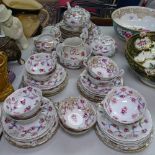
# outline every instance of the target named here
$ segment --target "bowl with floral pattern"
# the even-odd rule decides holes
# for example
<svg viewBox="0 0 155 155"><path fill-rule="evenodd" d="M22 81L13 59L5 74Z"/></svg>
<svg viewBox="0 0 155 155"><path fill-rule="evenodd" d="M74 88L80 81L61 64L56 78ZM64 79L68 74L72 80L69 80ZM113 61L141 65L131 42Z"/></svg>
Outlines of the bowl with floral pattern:
<svg viewBox="0 0 155 155"><path fill-rule="evenodd" d="M135 122L140 120L143 117L146 110L146 101L142 95L140 93L133 89L129 87L125 86L119 86L121 87L116 87L111 90L102 102L104 103L104 107L105 111L109 117L110 118L116 122L122 123L125 124L130 124L135 123Z"/></svg>
<svg viewBox="0 0 155 155"><path fill-rule="evenodd" d="M42 97L42 93L40 89L34 87L28 86L17 90L5 99L3 106L3 109L5 113L14 118L23 119L29 118L30 117L39 111L41 104Z"/></svg>
<svg viewBox="0 0 155 155"><path fill-rule="evenodd" d="M58 111L59 117L63 126L69 129L71 129L75 131L81 131L86 130L90 128L95 124L96 120L96 111L94 107L89 101L82 97L71 97L67 98L59 103Z"/></svg>
<svg viewBox="0 0 155 155"><path fill-rule="evenodd" d="M95 56L85 61L85 65L87 70L89 74L87 74L91 77L90 80L93 79L95 83L107 83L113 79L119 76L122 76L124 72L124 70L123 69L119 69L119 68L115 62L111 59L107 57L103 56Z"/></svg>
<svg viewBox="0 0 155 155"><path fill-rule="evenodd" d="M143 31L148 32L155 32L155 9L147 8L148 7L134 6L128 6L126 7L122 7L118 9L117 9L112 13L112 17L114 29L121 39L126 40L127 40L132 36L136 34L138 34Z"/></svg>
<svg viewBox="0 0 155 155"><path fill-rule="evenodd" d="M28 59L25 64L25 66L27 73L31 75L32 78L38 81L44 81L48 79L50 77L51 73L53 73L55 71L57 59L56 61L56 52L52 52L52 54L44 53L39 53L31 55Z"/></svg>

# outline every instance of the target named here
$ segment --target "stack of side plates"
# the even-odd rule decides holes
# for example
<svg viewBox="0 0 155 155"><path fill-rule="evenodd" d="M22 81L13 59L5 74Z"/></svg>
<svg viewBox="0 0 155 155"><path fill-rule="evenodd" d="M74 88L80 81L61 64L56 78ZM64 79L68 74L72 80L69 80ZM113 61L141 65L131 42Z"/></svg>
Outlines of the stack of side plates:
<svg viewBox="0 0 155 155"><path fill-rule="evenodd" d="M23 80L23 85L25 86L29 85L34 86L42 90L43 95L46 96L52 96L58 93L64 89L68 82L68 78L66 70L60 65L58 64L57 63L55 71L53 72L48 80L44 81L38 81L34 79L26 73L26 70L24 73L23 78L22 82Z"/></svg>
<svg viewBox="0 0 155 155"><path fill-rule="evenodd" d="M82 95L92 101L98 102L103 100L104 98L113 87L115 87L122 86L123 84L123 77L118 77L112 80L110 83L106 84L101 84L99 85L92 83L90 79L89 78L87 70L84 70L81 74L77 82L77 86L81 94Z"/></svg>
<svg viewBox="0 0 155 155"><path fill-rule="evenodd" d="M113 91L115 93L115 97L113 99L113 97L108 101L111 107L110 108L111 113L107 113L106 109L107 105L104 103L107 101L102 101L97 110L97 117L96 132L99 137L105 144L113 149L114 149L125 152L137 152L142 150L146 148L150 143L152 138L153 130L152 120L151 115L148 109L146 109L143 98L136 93L133 89L129 89L128 87L123 87L121 88ZM121 105L118 105L122 103L123 103L126 108L124 108L120 115L118 115L118 111L120 110ZM112 95L112 91L108 94L108 96ZM135 109L137 105L139 108L139 110ZM130 98L133 102L129 102ZM133 113L137 114L138 115L133 115ZM123 118L129 118L124 121L125 119ZM121 98L118 98L120 94ZM141 104L142 106L143 107L139 107ZM126 100L127 102L122 102ZM133 111L130 111L130 107L131 109ZM131 120L133 121L131 124ZM119 100L119 102L116 101ZM128 98L127 96L128 93ZM115 116L117 115L118 117Z"/></svg>
<svg viewBox="0 0 155 155"><path fill-rule="evenodd" d="M3 130L5 138L12 144L19 147L23 148L27 148L34 147L40 145L44 143L48 140L55 134L56 130L58 127L58 120L57 113L53 104L50 100L46 98L42 98L42 104L40 109L36 115L28 119L24 119L22 120L13 118L3 111L2 119L2 123L4 131Z"/></svg>

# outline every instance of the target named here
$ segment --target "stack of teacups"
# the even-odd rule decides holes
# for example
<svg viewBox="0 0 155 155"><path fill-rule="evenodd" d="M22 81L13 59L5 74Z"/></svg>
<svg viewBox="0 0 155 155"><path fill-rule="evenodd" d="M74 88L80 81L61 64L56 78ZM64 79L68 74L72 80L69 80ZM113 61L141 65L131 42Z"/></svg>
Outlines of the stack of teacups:
<svg viewBox="0 0 155 155"><path fill-rule="evenodd" d="M103 99L107 94L113 87L122 86L123 84L123 80L122 76L124 72L124 70L119 68L115 62L111 59L107 57L103 56L95 56L93 57L92 57L86 62L85 63L86 68L81 74L78 80L77 85L82 95L93 101L102 101Z"/></svg>
<svg viewBox="0 0 155 155"><path fill-rule="evenodd" d="M60 121L59 121L61 126L67 133L75 135L78 135L86 133L96 122L96 110L92 104L89 101L82 97L70 97L60 102L59 103L57 108Z"/></svg>
<svg viewBox="0 0 155 155"><path fill-rule="evenodd" d="M8 96L4 102L3 107L2 120L3 130L5 138L11 143L17 146L25 148L29 147L33 147L41 144L47 141L55 132L57 128L58 124L58 120L56 111L53 104L49 99L42 97L42 93L40 89L33 87L29 86L17 90L9 96Z"/></svg>
<svg viewBox="0 0 155 155"><path fill-rule="evenodd" d="M153 128L151 115L150 113L146 106L146 102L143 96L140 94L135 90L129 87L123 86L119 87L117 87L111 90L106 97L99 105L97 109L97 120L96 131L100 139L107 145L112 148L120 151L129 152L134 152L142 150L146 148L149 144L151 140L152 136Z"/></svg>
<svg viewBox="0 0 155 155"><path fill-rule="evenodd" d="M28 59L25 64L25 72L23 76L23 83L25 86L29 85L34 86L42 90L43 94L43 95L48 96L54 95L55 94L62 90L66 85L67 83L67 74L64 68L58 64L57 63L56 55L56 51L51 52L53 53L39 53L31 55Z"/></svg>

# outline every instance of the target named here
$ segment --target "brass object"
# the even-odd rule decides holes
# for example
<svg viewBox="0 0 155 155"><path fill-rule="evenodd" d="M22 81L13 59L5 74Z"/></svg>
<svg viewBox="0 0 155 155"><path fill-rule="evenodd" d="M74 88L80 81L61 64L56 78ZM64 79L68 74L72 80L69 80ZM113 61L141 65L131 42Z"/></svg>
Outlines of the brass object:
<svg viewBox="0 0 155 155"><path fill-rule="evenodd" d="M11 39L8 37L1 37L0 40L0 50L3 51L4 51L4 54L5 52L8 58L8 61L18 61L19 64L24 64L25 61L21 58L21 51L17 45L15 41L16 40Z"/></svg>
<svg viewBox="0 0 155 155"><path fill-rule="evenodd" d="M7 67L7 56L2 52L0 52L0 102L4 101L6 97L12 93L14 91L13 86L9 83L9 79Z"/></svg>

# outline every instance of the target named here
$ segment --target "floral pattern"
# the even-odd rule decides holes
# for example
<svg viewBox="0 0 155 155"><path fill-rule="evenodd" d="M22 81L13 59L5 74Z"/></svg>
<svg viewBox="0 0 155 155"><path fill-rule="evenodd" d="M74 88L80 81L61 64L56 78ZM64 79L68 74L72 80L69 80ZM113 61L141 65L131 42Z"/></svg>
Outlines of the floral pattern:
<svg viewBox="0 0 155 155"><path fill-rule="evenodd" d="M24 84L25 82L28 85L34 86L41 89L42 90L49 90L54 88L60 85L65 79L67 75L66 71L65 70L61 65L57 64L55 72L52 74L51 74L50 78L46 81L37 81L33 79L32 78L32 77L25 73L23 77Z"/></svg>
<svg viewBox="0 0 155 155"><path fill-rule="evenodd" d="M142 139L149 135L152 129L152 121L150 112L147 110L143 118L139 121L135 123L128 125L119 125L115 123L112 122L107 116L107 115L104 110L103 105L100 105L97 111L97 122L102 132L103 132L109 136L110 137L118 141L122 141L120 142L127 141L137 141Z"/></svg>
<svg viewBox="0 0 155 155"><path fill-rule="evenodd" d="M98 95L103 96L107 95L109 91L112 91L110 90L114 87L121 86L123 85L123 81L122 77L120 77L113 79L110 83L106 84L101 84L99 85L93 84L87 75L88 74L86 70L85 70L81 73L80 78L80 82L84 89L92 94L94 94Z"/></svg>
<svg viewBox="0 0 155 155"><path fill-rule="evenodd" d="M42 94L40 90L34 87L28 86L29 87L22 88L17 90L9 96L8 96L4 102L3 107L4 111L11 116L17 117L19 116L23 116L27 113L31 113L32 111L36 111L37 107L39 107L41 103L40 104Z"/></svg>
<svg viewBox="0 0 155 155"><path fill-rule="evenodd" d="M35 138L41 135L47 131L49 127L53 125L54 124L57 117L57 114L55 109L53 105L49 99L43 98L42 101L42 107L41 112L40 112L38 117L32 122L28 123L24 123L24 119L23 122L16 120L13 119L5 114L2 117L2 121L3 127L6 133L10 136L15 139L22 139L22 140L26 139L30 139Z"/></svg>
<svg viewBox="0 0 155 155"><path fill-rule="evenodd" d="M103 105L104 103L105 110L108 115L115 120L121 123L125 123L126 124L135 122L142 118L144 113L145 113L146 107L146 102L142 95L141 95L135 90L128 87L122 86L124 87L120 87L114 88L102 102Z"/></svg>
<svg viewBox="0 0 155 155"><path fill-rule="evenodd" d="M86 99L79 97L80 98L73 97L69 98L68 98L61 102L60 101L59 111L58 109L59 116L61 120L61 122L70 128L80 130L84 130L90 128L96 121L96 112L94 108Z"/></svg>

